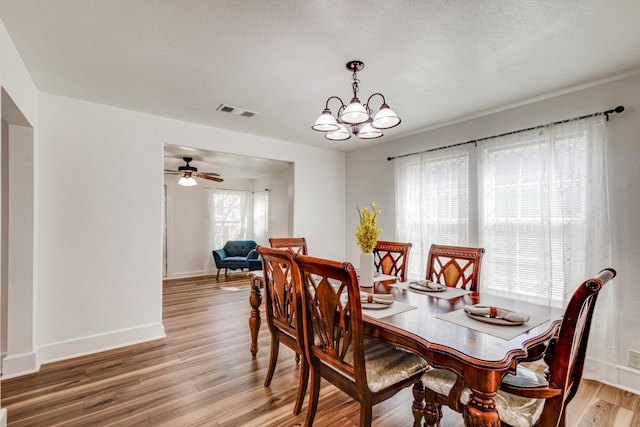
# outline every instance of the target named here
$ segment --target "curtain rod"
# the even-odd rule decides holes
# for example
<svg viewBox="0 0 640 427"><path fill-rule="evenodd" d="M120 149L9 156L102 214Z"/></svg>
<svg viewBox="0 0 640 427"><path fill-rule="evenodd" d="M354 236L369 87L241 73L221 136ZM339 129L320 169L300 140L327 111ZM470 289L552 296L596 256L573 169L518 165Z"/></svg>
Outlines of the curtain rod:
<svg viewBox="0 0 640 427"><path fill-rule="evenodd" d="M390 161L396 158L400 158L414 155L429 152L445 149L478 142L490 139L519 133L555 125L597 116L601 115L605 115L608 122L609 120L609 114L617 113L621 113L625 110L623 106L617 106L616 108L605 111L599 112L563 120L527 128L504 133L498 135L490 136L468 141L435 148L428 149L417 152L395 156L388 156L386 160Z"/></svg>

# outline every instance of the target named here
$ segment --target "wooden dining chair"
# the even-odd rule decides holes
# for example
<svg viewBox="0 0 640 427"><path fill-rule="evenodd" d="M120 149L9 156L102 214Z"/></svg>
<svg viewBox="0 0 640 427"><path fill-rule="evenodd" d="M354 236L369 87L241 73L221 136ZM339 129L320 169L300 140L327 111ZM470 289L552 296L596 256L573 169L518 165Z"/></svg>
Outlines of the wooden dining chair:
<svg viewBox="0 0 640 427"><path fill-rule="evenodd" d="M285 237L283 238L270 238L269 240L271 248L287 249L291 249L294 253L306 255L308 254L307 249L307 245L305 237Z"/></svg>
<svg viewBox="0 0 640 427"><path fill-rule="evenodd" d="M398 277L402 283L406 281L406 270L408 263L408 258L412 243L406 243L386 241L378 241L373 251L374 257L374 265L377 272Z"/></svg>
<svg viewBox="0 0 640 427"><path fill-rule="evenodd" d="M265 308L267 324L271 335L271 342L270 359L264 386L269 387L275 371L279 352L280 343L286 345L299 355L304 353L303 346L301 300L297 293L300 286L295 283L300 276L293 258L294 253L289 249L276 249L258 246L257 250L261 255L263 262L265 297ZM299 365L299 377L298 392L293 412L297 415L301 410L307 387L309 375L309 365L305 357ZM296 362L301 358L297 357Z"/></svg>
<svg viewBox="0 0 640 427"><path fill-rule="evenodd" d="M348 262L342 263L301 255L294 255L302 277L299 291L302 301L304 332L304 349L310 365L310 395L305 426L312 426L318 404L321 378L325 379L360 403L360 426L370 426L372 421L372 406L391 397L402 389L418 382L427 365L422 357L384 342L365 338L358 281L354 267Z"/></svg>
<svg viewBox="0 0 640 427"><path fill-rule="evenodd" d="M576 394L581 379L593 313L598 294L604 285L617 274L614 269L608 268L601 271L598 275L583 282L574 292L564 312L562 323L544 351L539 354L535 359L543 359L547 366L545 378L522 366L518 366L515 375L505 375L494 401L503 426L565 426L565 410L567 405ZM462 413L470 398L470 389L464 385L463 378L450 371L443 369L432 369L425 373L422 380L425 390L425 426L435 426L442 417L441 405L446 405Z"/></svg>
<svg viewBox="0 0 640 427"><path fill-rule="evenodd" d="M430 248L427 264L426 273L426 279L436 283L440 283L450 287L462 288L474 292L478 292L478 287L482 257L485 251L484 248L438 245L433 244Z"/></svg>

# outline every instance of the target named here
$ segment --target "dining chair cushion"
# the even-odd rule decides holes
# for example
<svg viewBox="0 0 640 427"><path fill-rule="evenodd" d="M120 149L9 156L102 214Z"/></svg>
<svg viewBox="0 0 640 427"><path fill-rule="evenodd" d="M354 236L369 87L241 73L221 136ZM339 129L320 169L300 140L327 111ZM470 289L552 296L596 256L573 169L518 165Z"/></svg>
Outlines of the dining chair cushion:
<svg viewBox="0 0 640 427"><path fill-rule="evenodd" d="M427 366L425 359L413 353L386 343L380 341L364 338L365 352L365 361L367 381L368 387L372 392L376 392L410 377L419 372L424 370ZM349 365L353 365L353 354L350 350L345 357L344 361Z"/></svg>
<svg viewBox="0 0 640 427"><path fill-rule="evenodd" d="M501 421L513 427L531 427L538 421L544 408L545 399L534 399L521 397L499 390L494 400ZM423 385L439 394L447 396L453 387L457 377L455 373L444 369L432 369L425 372L422 378ZM518 366L516 375L506 375L503 381L513 384L526 385L531 387L546 385L547 381L543 377L524 367ZM467 405L472 391L465 385L460 397L460 401L463 405Z"/></svg>

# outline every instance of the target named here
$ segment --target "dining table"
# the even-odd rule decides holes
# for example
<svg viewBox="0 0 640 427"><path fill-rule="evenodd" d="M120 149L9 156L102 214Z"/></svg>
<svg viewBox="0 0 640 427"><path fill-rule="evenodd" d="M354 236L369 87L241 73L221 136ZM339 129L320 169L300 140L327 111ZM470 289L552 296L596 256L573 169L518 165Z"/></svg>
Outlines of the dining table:
<svg viewBox="0 0 640 427"><path fill-rule="evenodd" d="M429 291L415 285L423 283L416 280L398 281L394 277L385 275L374 280L374 287L360 288L361 293L382 294L393 299L393 304L381 304L379 308L368 304L362 310L366 336L394 344L417 353L424 357L431 366L452 371L462 378L471 391L469 402L464 408L463 417L466 426L501 426L494 400L504 375L515 374L519 362L540 358L545 345L558 331L563 313L563 309L488 293L470 292L463 289L446 287L442 290ZM261 270L248 273L251 278L250 306L251 352L254 358L258 350L257 342L260 320L261 289L264 281ZM527 316L528 320L519 324L498 324L481 320L467 313L464 309L472 306L481 307L494 307ZM421 409L419 402L414 402L414 417ZM416 426L421 424L416 418Z"/></svg>

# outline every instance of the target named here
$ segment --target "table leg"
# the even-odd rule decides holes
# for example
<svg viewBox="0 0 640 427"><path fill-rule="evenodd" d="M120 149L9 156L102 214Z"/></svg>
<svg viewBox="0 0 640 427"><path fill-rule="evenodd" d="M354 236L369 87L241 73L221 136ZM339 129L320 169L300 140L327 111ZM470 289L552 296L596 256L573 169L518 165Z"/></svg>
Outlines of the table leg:
<svg viewBox="0 0 640 427"><path fill-rule="evenodd" d="M481 392L472 388L472 393L469 401L465 408L463 415L465 426L472 427L500 427L500 421L498 413L495 407L494 397L496 393Z"/></svg>
<svg viewBox="0 0 640 427"><path fill-rule="evenodd" d="M255 358L258 350L258 335L261 323L261 317L259 308L262 302L262 297L260 289L261 281L254 277L251 277L251 288L249 300L251 307L252 307L249 320L249 325L251 336L251 345L250 350L253 358Z"/></svg>

